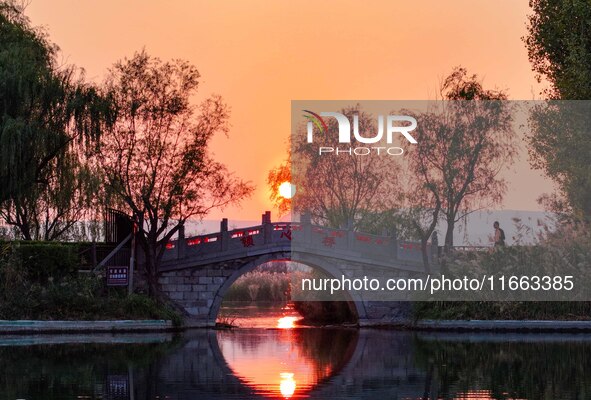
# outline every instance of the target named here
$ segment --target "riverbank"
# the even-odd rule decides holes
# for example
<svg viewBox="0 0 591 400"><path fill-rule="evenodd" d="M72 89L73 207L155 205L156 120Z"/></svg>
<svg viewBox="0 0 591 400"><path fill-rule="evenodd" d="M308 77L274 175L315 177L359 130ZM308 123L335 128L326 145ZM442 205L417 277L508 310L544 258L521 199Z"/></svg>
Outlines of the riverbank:
<svg viewBox="0 0 591 400"><path fill-rule="evenodd" d="M431 331L477 332L525 332L548 333L587 333L591 332L591 321L575 321L553 320L421 320L407 327L412 330Z"/></svg>
<svg viewBox="0 0 591 400"><path fill-rule="evenodd" d="M12 321L2 320L0 323L0 335L5 334L64 333L64 334L75 333L130 332L155 332L170 331L178 329L171 320L121 320L99 321L50 321L28 320L18 320Z"/></svg>
<svg viewBox="0 0 591 400"><path fill-rule="evenodd" d="M591 321L591 302L563 302L553 301L541 302L537 301L523 302L509 301L505 302L499 301L476 302L466 301L451 301L449 302L415 302L412 306L412 319L417 320L444 320L455 321L478 320L486 321L490 320L533 321L543 320L554 321Z"/></svg>
<svg viewBox="0 0 591 400"><path fill-rule="evenodd" d="M83 345L90 344L113 345L128 345L141 344L156 345L173 341L177 334L173 332L159 331L161 332L110 332L88 333L38 333L4 334L0 335L0 348L4 347L50 345Z"/></svg>
<svg viewBox="0 0 591 400"><path fill-rule="evenodd" d="M450 332L533 333L591 333L591 321L539 320L421 320L411 323L401 323L361 325L345 324L311 325L295 325L292 329L311 329L316 328L323 329L346 328L396 330L409 331ZM192 330L219 329L218 327L207 324L190 323L178 326L170 320L122 320L100 321L42 321L28 320L0 321L0 336L6 335L37 334L64 334L123 333L150 333ZM275 327L250 327L228 326L227 329L278 329Z"/></svg>

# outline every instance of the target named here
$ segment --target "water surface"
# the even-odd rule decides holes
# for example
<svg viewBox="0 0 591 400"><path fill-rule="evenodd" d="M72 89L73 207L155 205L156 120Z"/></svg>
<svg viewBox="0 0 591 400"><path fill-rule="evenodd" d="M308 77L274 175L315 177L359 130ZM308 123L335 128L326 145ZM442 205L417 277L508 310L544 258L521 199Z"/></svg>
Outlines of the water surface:
<svg viewBox="0 0 591 400"><path fill-rule="evenodd" d="M94 335L87 340L103 343L86 343L82 335L45 338L54 344L41 344L22 337L0 337L0 399L54 400L61 399L104 399L163 400L299 398L332 399L591 399L591 335L537 334L441 334L362 329L273 329L253 328L227 331L201 330L187 332L179 336L148 335L132 336Z"/></svg>
<svg viewBox="0 0 591 400"><path fill-rule="evenodd" d="M297 324L298 321L302 319L301 315L296 312L290 303L270 303L224 302L218 317L218 321L226 323L242 328L271 328L280 327L281 322L286 324L282 327L290 327ZM284 323L290 321L289 325Z"/></svg>

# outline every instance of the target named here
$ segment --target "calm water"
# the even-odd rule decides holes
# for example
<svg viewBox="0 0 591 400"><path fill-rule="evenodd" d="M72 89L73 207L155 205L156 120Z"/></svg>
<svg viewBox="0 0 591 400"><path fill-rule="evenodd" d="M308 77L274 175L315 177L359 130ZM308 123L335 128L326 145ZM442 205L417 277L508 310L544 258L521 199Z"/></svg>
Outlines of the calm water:
<svg viewBox="0 0 591 400"><path fill-rule="evenodd" d="M171 400L288 398L350 399L591 399L591 335L477 334L434 334L361 329L270 329L255 328L227 331L204 330L188 332L182 335L113 336L107 335L30 338L20 337L0 337L0 399L104 399ZM95 343L66 343L73 341L82 342L91 340Z"/></svg>
<svg viewBox="0 0 591 400"><path fill-rule="evenodd" d="M218 317L218 321L222 321L241 328L274 328L282 326L291 326L297 324L298 320L302 319L301 315L296 312L289 303L279 304L273 303L269 304L261 303L255 305L241 302L225 302Z"/></svg>

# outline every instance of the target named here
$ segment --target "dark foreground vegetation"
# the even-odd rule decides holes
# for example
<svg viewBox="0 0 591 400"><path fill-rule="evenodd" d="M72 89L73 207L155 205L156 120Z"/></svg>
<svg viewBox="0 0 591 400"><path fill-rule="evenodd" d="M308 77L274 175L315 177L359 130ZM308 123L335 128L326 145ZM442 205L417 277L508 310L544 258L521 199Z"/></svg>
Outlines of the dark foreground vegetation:
<svg viewBox="0 0 591 400"><path fill-rule="evenodd" d="M144 294L127 295L127 288L106 288L104 277L78 272L77 266L78 259L75 245L65 245L57 243L14 243L0 245L0 319L9 320L29 319L42 320L98 320L121 319L162 319L171 320L177 325L181 323L180 316L171 308Z"/></svg>
<svg viewBox="0 0 591 400"><path fill-rule="evenodd" d="M589 302L588 290L591 280L589 266L591 266L591 232L587 223L565 223L554 232L549 233L535 246L512 246L488 252L461 252L446 256L444 260L444 273L451 277L492 275L519 276L527 276L534 272L554 276L573 275L576 288L560 296L551 297L550 293L540 300L548 301L491 301L419 302L414 305L414 319L469 319L542 320L591 320L591 302ZM523 296L523 300L532 299L537 293L522 291L517 291Z"/></svg>

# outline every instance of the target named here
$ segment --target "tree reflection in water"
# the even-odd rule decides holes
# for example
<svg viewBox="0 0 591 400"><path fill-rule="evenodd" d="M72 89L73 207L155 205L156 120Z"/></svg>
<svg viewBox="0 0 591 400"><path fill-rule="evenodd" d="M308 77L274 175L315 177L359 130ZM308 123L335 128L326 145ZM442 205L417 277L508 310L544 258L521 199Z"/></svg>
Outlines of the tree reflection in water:
<svg viewBox="0 0 591 400"><path fill-rule="evenodd" d="M144 384L153 369L154 363L179 347L180 341L166 335L166 342L155 341L146 343L109 344L105 343L98 344L88 343L48 344L29 346L0 346L0 400L18 399L37 400L89 399L126 400L133 399L134 375L132 371L136 371L135 378L147 398L156 398L154 386Z"/></svg>
<svg viewBox="0 0 591 400"><path fill-rule="evenodd" d="M433 373L433 384L426 391L437 394L436 399L493 399L497 400L534 399L578 399L589 398L591 386L591 343L588 335L556 335L532 334L527 336L516 334L482 334L471 336L462 335L450 336L435 336L446 340L431 340L416 339L414 346L414 356L417 366Z"/></svg>
<svg viewBox="0 0 591 400"><path fill-rule="evenodd" d="M217 335L218 343L225 360L235 375L258 394L270 397L300 397L308 393L316 386L338 372L350 359L356 347L358 335L358 330L348 329L279 329L275 330L260 330L220 331Z"/></svg>
<svg viewBox="0 0 591 400"><path fill-rule="evenodd" d="M591 335L495 334L438 334L366 329L297 329L240 329L231 331L194 330L185 332L180 338L163 343L133 344L116 335L102 335L104 344L80 344L26 345L37 338L0 339L0 400L68 400L72 399L107 400L207 399L212 400L277 398L352 399L422 399L435 400L470 399L490 400L527 399L589 399L591 390ZM135 341L152 340L154 335L133 335L129 339ZM67 340L77 340L84 337L76 335ZM119 338L119 344L109 343Z"/></svg>

